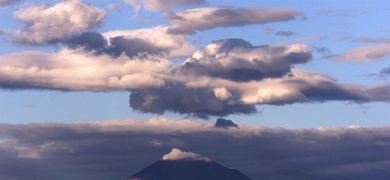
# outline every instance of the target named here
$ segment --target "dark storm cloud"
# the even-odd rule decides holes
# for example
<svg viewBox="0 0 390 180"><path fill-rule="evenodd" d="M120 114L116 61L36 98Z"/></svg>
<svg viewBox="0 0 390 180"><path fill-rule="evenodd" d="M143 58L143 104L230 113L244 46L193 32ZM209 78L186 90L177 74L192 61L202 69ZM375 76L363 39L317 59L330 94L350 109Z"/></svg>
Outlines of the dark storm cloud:
<svg viewBox="0 0 390 180"><path fill-rule="evenodd" d="M259 126L239 125L239 128L214 128L213 123L185 120L151 119L153 120L139 120L103 121L92 123L38 123L21 125L15 124L0 124L0 167L0 179L124 179L160 159L174 148L179 148L185 151L197 152L227 167L237 169L254 180L263 179L385 179L390 176L388 169L390 165L390 155L387 151L390 147L390 127L374 128L363 128L352 126L347 128L289 129L263 127Z"/></svg>
<svg viewBox="0 0 390 180"><path fill-rule="evenodd" d="M186 60L182 67L178 68L179 73L213 77L227 79L235 81L243 81L260 80L266 78L270 78L281 77L289 73L292 65L306 63L311 59L311 52L305 46L297 46L294 50L294 46L286 47L254 46L248 42L241 39L227 39L212 42L211 44L199 50L190 58Z"/></svg>
<svg viewBox="0 0 390 180"><path fill-rule="evenodd" d="M257 112L254 105L249 105L237 103L232 103L228 100L222 100L217 97L213 89L207 88L192 88L180 83L171 83L166 86L159 88L142 89L138 91L131 91L130 100L130 107L135 110L145 113L153 113L162 114L168 111L183 114L187 114L196 117L206 119L211 115L214 116L226 116L230 114L252 114Z"/></svg>
<svg viewBox="0 0 390 180"><path fill-rule="evenodd" d="M279 31L275 34L278 36L290 36L296 34L295 32L289 31Z"/></svg>
<svg viewBox="0 0 390 180"><path fill-rule="evenodd" d="M302 15L302 13L298 11L292 9L282 8L262 8L258 7L250 8L221 7L211 7L209 8L205 8L191 9L184 11L175 13L171 12L165 14L165 18L169 19L172 26L170 30L172 33L187 34L193 34L199 30L205 30L214 28L218 27L241 26L255 24L263 24L273 22L294 20L296 16Z"/></svg>

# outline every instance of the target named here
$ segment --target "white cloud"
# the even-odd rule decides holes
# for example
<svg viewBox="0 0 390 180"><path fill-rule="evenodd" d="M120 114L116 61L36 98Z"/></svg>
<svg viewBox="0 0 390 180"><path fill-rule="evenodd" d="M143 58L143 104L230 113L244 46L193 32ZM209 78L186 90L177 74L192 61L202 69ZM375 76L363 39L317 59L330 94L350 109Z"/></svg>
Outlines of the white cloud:
<svg viewBox="0 0 390 180"><path fill-rule="evenodd" d="M168 49L168 58L172 58L187 57L195 51L195 47L193 45L186 41L186 36L182 35L177 35L168 33L168 26L156 26L156 27L140 29L130 30L119 30L111 31L103 33L103 36L108 39L120 36L127 39L131 39L138 38L143 40L153 45L162 49Z"/></svg>
<svg viewBox="0 0 390 180"><path fill-rule="evenodd" d="M173 161L180 160L198 160L211 161L210 159L206 157L202 157L200 154L194 153L190 151L186 152L187 151L181 151L181 150L177 148L173 148L170 153L166 154L161 158L164 160L169 160Z"/></svg>
<svg viewBox="0 0 390 180"><path fill-rule="evenodd" d="M22 8L18 10L14 13L14 17L25 24L25 29L14 32L14 41L21 44L46 44L51 42L60 41L70 37L76 33L79 33L99 26L102 20L107 15L104 11L89 4L86 4L80 0L71 0L67 1L61 2L52 6L48 5L34 5Z"/></svg>

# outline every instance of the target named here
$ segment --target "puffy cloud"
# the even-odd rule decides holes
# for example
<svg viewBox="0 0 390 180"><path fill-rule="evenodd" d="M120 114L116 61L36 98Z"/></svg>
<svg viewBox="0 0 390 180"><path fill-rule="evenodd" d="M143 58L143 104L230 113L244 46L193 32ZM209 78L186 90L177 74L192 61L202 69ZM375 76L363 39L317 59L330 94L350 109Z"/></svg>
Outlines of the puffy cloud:
<svg viewBox="0 0 390 180"><path fill-rule="evenodd" d="M170 30L173 33L193 34L198 30L204 30L211 29L216 27L241 26L253 24L263 24L272 22L293 20L297 16L302 15L302 13L298 11L292 9L282 8L262 8L258 7L250 8L221 7L220 7L212 7L208 8L204 8L192 9L181 12L174 13L172 12L165 14L165 18L169 19L172 26Z"/></svg>
<svg viewBox="0 0 390 180"><path fill-rule="evenodd" d="M22 8L18 10L14 13L14 17L25 24L25 29L14 32L14 41L20 44L36 44L40 45L64 40L76 34L99 26L102 20L107 15L104 11L89 4L86 4L80 0L70 0L68 1L64 1L52 6L48 5L34 5Z"/></svg>
<svg viewBox="0 0 390 180"><path fill-rule="evenodd" d="M311 51L304 45L297 44L286 47L253 46L248 42L241 39L228 39L226 40L214 41L209 45L199 50L193 54L191 58L187 59L182 67L178 71L184 74L192 74L200 76L207 76L232 80L235 81L241 81L260 80L266 78L281 77L289 73L292 65L294 64L307 63L311 58Z"/></svg>
<svg viewBox="0 0 390 180"><path fill-rule="evenodd" d="M378 44L366 46L364 46L352 49L341 54L337 56L336 57L337 60L342 61L348 61L352 62L357 63L369 62L374 61L388 57L390 57L390 52L388 51L390 47L390 43L384 43L382 44Z"/></svg>
<svg viewBox="0 0 390 180"><path fill-rule="evenodd" d="M0 0L0 6L4 6L16 3L20 2L20 0Z"/></svg>
<svg viewBox="0 0 390 180"><path fill-rule="evenodd" d="M129 4L134 7L134 8L137 13L142 6L145 8L145 9L154 11L169 10L173 7L175 6L188 5L198 5L203 4L207 2L206 0L163 0L165 1L157 0L124 0L125 3Z"/></svg>
<svg viewBox="0 0 390 180"><path fill-rule="evenodd" d="M119 30L103 33L103 37L111 40L108 42L109 48L109 52L114 52L116 53L123 52L127 54L142 51L140 52L145 52L148 54L153 53L157 54L162 53L169 58L187 57L192 54L195 50L193 45L186 41L186 36L180 35L171 34L168 32L169 26L156 26L156 27L140 29L130 30Z"/></svg>
<svg viewBox="0 0 390 180"><path fill-rule="evenodd" d="M178 160L201 160L210 161L210 159L206 157L202 157L200 154L194 153L190 151L186 152L187 151L183 151L177 148L173 148L170 153L166 154L161 158L164 160L169 160L173 161Z"/></svg>
<svg viewBox="0 0 390 180"><path fill-rule="evenodd" d="M368 177L376 179L384 179L390 175L387 168L390 164L390 157L387 152L390 147L390 127L335 127L308 129L294 129L272 128L255 125L238 125L239 128L214 128L212 122L196 121L186 119L182 120L173 120L160 118L147 120L115 120L94 122L62 123L4 124L0 124L0 162L1 168L0 179L121 179L135 173L152 162L159 160L165 154L178 146L177 142L181 142L180 149L186 149L196 153L182 152L175 150L171 154L184 154L194 157L200 157L197 153L207 156L227 167L236 168L253 179L319 179L354 179L362 177ZM160 142L158 147L148 142Z"/></svg>

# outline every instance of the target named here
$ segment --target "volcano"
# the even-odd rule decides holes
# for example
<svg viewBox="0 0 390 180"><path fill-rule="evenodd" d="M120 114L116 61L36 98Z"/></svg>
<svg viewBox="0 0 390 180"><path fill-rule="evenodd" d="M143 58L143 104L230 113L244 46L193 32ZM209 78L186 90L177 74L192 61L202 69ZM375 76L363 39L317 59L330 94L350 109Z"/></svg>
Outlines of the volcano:
<svg viewBox="0 0 390 180"><path fill-rule="evenodd" d="M146 168L128 178L127 180L250 180L250 178L246 176L239 171L235 169L230 169L223 166L217 163L212 161L198 160L184 160L160 160L152 164Z"/></svg>

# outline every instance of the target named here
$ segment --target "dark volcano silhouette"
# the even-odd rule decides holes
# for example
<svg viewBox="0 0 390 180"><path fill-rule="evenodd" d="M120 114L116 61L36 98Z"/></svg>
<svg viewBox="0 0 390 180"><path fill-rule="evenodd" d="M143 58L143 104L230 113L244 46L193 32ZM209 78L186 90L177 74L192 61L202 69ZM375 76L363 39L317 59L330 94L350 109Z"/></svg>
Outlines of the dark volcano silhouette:
<svg viewBox="0 0 390 180"><path fill-rule="evenodd" d="M250 180L250 178L246 176L239 171L234 169L230 169L223 166L215 162L200 160L159 160L146 168L128 178L127 180Z"/></svg>

